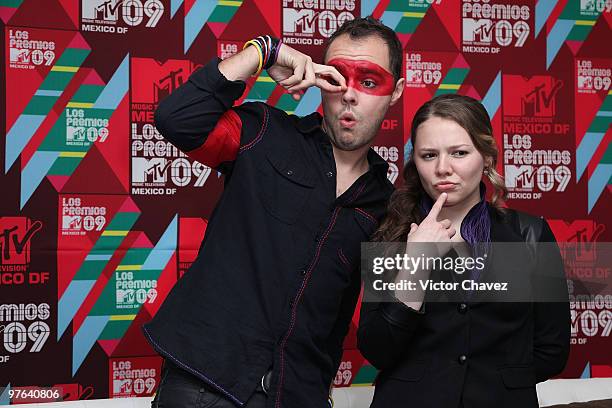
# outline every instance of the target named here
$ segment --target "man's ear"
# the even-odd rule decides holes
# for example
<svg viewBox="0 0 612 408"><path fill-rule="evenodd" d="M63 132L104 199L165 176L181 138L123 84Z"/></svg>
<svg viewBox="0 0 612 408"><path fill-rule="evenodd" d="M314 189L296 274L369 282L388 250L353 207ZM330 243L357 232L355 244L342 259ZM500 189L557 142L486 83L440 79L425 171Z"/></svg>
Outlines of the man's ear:
<svg viewBox="0 0 612 408"><path fill-rule="evenodd" d="M392 98L389 106L393 106L396 102L400 100L403 93L403 91L405 87L405 80L404 78L400 78L396 83L395 88L392 94Z"/></svg>

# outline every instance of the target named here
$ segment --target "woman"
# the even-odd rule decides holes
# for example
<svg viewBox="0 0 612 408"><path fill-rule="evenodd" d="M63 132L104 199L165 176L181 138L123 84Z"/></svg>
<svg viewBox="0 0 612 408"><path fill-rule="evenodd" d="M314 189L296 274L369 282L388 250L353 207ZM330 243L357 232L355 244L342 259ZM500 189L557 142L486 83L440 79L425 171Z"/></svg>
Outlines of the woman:
<svg viewBox="0 0 612 408"><path fill-rule="evenodd" d="M468 291L458 291L451 296L452 302L428 301L430 292L395 291L389 302L363 302L358 335L358 346L363 355L380 371L371 408L413 407L418 408L538 407L535 384L560 373L565 365L569 351L570 321L569 303L565 301L547 302L480 302ZM542 242L554 242L554 237L545 220L500 207L506 192L503 179L495 169L498 154L489 117L483 106L473 98L457 95L442 95L424 104L416 113L411 128L412 152L403 174L405 182L391 197L387 216L374 236L375 241L403 241L408 255L417 242L434 242L446 249L437 254L450 254L455 248L466 247L474 254L489 254L484 270L470 276L475 282L511 265L514 277L528 282L517 262L528 262L497 250L496 242L523 243L523 247L535 248L531 271L552 267L558 275L555 281L562 296L554 299L567 299L567 288L557 244L541 245ZM426 279L439 271L419 270L415 276L400 270L395 282L408 276ZM494 190L491 201L486 201L484 178L488 179ZM553 248L546 255L540 247ZM536 295L543 287L534 287Z"/></svg>

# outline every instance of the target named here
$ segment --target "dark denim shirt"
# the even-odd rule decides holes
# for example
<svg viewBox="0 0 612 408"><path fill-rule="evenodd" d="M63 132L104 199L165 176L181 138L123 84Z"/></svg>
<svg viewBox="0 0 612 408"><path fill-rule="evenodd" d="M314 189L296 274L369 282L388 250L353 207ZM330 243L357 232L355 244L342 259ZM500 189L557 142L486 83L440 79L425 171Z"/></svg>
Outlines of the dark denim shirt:
<svg viewBox="0 0 612 408"><path fill-rule="evenodd" d="M243 92L246 84L239 81L228 81L218 70L218 59L193 73L187 82L160 103L155 115L156 126L165 138L185 152L201 152L209 136L239 131L239 149L233 158L223 154L223 162L213 165L225 174L225 189L209 221L197 259L172 289L154 318L143 326L145 335L158 353L217 389L240 407L246 402L265 372L272 368L273 374L269 407L323 407L342 355L342 346L361 287L359 268L360 242L367 241L378 226L393 188L387 177L388 164L371 148L368 153L369 170L355 181L342 195L336 198L336 171L331 142L321 128L321 117L317 112L301 118L262 103L247 103L231 108ZM220 132L216 124L229 109L238 121L225 125L225 132Z"/></svg>

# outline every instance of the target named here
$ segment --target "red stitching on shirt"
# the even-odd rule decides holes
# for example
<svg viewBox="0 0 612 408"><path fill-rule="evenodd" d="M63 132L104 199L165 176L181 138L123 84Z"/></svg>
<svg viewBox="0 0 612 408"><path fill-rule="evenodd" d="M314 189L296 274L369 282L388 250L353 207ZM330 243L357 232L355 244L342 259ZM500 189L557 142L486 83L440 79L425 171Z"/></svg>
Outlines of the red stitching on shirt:
<svg viewBox="0 0 612 408"><path fill-rule="evenodd" d="M369 219L375 226L378 226L378 222L375 217L360 208L355 208L355 211Z"/></svg>
<svg viewBox="0 0 612 408"><path fill-rule="evenodd" d="M351 266L350 263L344 254L342 250L342 248L338 248L338 255L341 261L350 269Z"/></svg>
<svg viewBox="0 0 612 408"><path fill-rule="evenodd" d="M312 263L311 263L298 293L294 301L290 326L281 343L280 350L280 370L278 387L277 398L275 404L276 408L280 408L280 404L284 377L284 350L287 341L290 336L295 325L297 309L298 305L307 283L311 275L312 271L317 263L319 258L321 249L330 232L335 224L340 207L336 207L328 228L320 241Z"/></svg>
<svg viewBox="0 0 612 408"><path fill-rule="evenodd" d="M241 154L245 151L250 149L256 145L262 138L267 128L268 124L269 113L267 108L265 104L261 104L262 110L263 108L264 114L263 123L261 128L255 139L253 140L247 144L241 147L238 154Z"/></svg>

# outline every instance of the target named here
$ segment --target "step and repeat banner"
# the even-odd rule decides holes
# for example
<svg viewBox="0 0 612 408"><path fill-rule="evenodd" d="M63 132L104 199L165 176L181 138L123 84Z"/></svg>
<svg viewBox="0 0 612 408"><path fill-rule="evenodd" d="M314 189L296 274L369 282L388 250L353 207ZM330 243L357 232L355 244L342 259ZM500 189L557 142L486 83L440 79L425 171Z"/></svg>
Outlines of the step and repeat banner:
<svg viewBox="0 0 612 408"><path fill-rule="evenodd" d="M597 242L611 242L612 138L612 46L612 0L0 0L3 46L0 180L4 198L0 200L0 403L151 395L160 379L161 360L144 339L139 326L154 315L171 287L191 265L224 182L218 173L183 154L163 139L154 126L153 114L159 101L186 81L191 73L215 56L225 58L241 50L245 40L268 32L320 62L326 39L346 20L373 14L396 31L403 44L406 87L402 103L392 108L382 126L375 148L390 165L388 177L397 185L410 147L408 131L413 114L422 103L440 93L458 93L481 99L491 116L500 151L499 168L510 192L509 207L546 216L558 240L577 243L571 289L591 276L610 279L610 268L590 268ZM611 341L612 297L572 298L572 350L564 377L612 377ZM264 73L250 80L241 101L260 101L301 116L320 109L320 94L314 89L297 103ZM377 371L357 352L355 336L356 313L335 382L336 386L370 385Z"/></svg>

